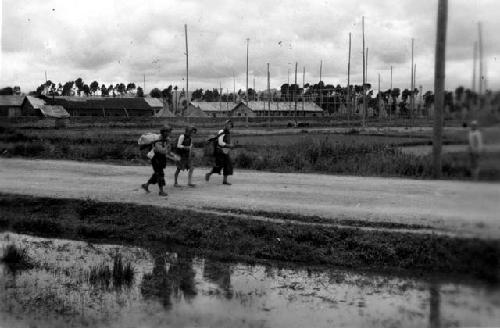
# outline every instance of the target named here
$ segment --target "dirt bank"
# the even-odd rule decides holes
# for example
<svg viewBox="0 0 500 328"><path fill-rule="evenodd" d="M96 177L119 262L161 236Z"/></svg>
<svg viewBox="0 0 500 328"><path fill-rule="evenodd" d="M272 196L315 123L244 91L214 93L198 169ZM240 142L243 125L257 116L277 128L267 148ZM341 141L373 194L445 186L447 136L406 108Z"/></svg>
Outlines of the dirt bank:
<svg viewBox="0 0 500 328"><path fill-rule="evenodd" d="M367 231L353 227L318 226L248 220L238 217L160 207L118 203L101 203L89 200L42 198L0 194L0 229L45 236L129 243L140 245L154 242L190 248L195 254L225 260L235 260L248 262L263 261L280 261L373 270L392 270L416 273L446 273L468 275L490 280L497 280L499 271L500 241L452 237L434 234L421 234L374 230Z"/></svg>

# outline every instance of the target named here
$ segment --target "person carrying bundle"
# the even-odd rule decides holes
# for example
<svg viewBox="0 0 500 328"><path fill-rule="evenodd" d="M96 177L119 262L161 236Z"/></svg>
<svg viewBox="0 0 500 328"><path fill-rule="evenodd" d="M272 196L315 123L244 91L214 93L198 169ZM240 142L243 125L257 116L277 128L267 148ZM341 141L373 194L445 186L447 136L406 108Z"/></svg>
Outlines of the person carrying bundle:
<svg viewBox="0 0 500 328"><path fill-rule="evenodd" d="M160 136L158 140L153 141L152 146L152 150L154 154L151 160L152 167L154 172L151 177L146 183L141 185L144 190L149 193L149 188L148 188L150 184L158 184L159 188L159 196L167 196L167 192L164 192L163 187L165 186L164 171L167 162L167 158L177 161L179 159L177 155L171 152L171 147L169 143L169 136L171 132L172 128L169 126L164 126L160 131Z"/></svg>
<svg viewBox="0 0 500 328"><path fill-rule="evenodd" d="M215 165L210 172L206 173L205 179L208 183L211 175L215 173L219 174L223 171L223 184L227 185L231 185L228 181L228 176L233 175L233 167L231 159L229 153L233 146L230 139L230 130L233 126L233 122L231 120L227 120L224 125L224 129L220 130L217 135L214 139L215 147L214 146Z"/></svg>
<svg viewBox="0 0 500 328"><path fill-rule="evenodd" d="M176 153L180 156L180 160L177 163L177 167L176 171L174 175L174 186L179 188L178 179L179 172L183 170L188 170L188 187L195 187L195 184L192 183L192 176L194 169L192 162L192 145L193 147L192 138L192 134L195 134L198 130L193 126L190 127L186 127L185 133L180 135L177 141L176 148Z"/></svg>

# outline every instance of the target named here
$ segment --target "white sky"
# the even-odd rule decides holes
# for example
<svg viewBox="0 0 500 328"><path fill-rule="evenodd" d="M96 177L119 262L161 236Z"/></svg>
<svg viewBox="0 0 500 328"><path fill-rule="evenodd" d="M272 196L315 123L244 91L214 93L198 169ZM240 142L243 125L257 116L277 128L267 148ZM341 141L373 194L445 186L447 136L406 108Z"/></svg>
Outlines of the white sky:
<svg viewBox="0 0 500 328"><path fill-rule="evenodd" d="M361 83L361 16L365 16L366 45L369 49L368 68L368 80L376 89L379 72L381 76L381 89L390 88L390 66L393 65L393 87L408 88L410 83L411 38L415 38L415 62L417 66L417 85L423 85L424 90L433 88L433 66L437 0L350 0L297 1L293 0L211 0L174 1L88 0L84 1L52 0L2 0L2 46L0 87L18 85L26 92L34 89L44 81L45 70L50 80L63 83L81 77L88 84L96 79L101 84L134 82L141 85L146 73L146 91L154 87L164 88L171 84L184 88L185 64L184 24L188 24L190 72L190 88L219 88L219 81L224 89L233 90L233 71L236 76L236 89L245 89L246 37L250 38L249 87L253 86L254 76L257 90L266 88L266 62L270 63L273 89L288 81L288 70L293 84L295 61L299 67L298 82L302 84L302 68L306 66L306 83L317 83L319 79L319 63L323 59L323 79L325 83L346 85L348 32L352 32L352 43L351 83ZM496 59L500 51L500 0L450 0L447 51L447 88L452 89L460 85L471 87L473 42L477 39L477 21L482 20L488 83L490 89L500 89L500 66Z"/></svg>

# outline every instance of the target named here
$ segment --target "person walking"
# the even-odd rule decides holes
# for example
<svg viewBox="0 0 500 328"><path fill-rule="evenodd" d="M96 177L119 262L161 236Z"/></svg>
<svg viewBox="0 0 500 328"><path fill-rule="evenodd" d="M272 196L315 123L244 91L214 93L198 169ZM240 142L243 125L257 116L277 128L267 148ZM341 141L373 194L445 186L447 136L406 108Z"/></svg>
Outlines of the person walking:
<svg viewBox="0 0 500 328"><path fill-rule="evenodd" d="M174 175L174 186L179 188L178 180L178 176L181 170L188 170L188 187L195 187L195 184L192 183L192 177L194 169L192 162L192 135L196 133L197 129L193 126L190 127L186 127L184 134L180 135L177 141L176 148L176 153L180 156L180 160L177 163L177 167L176 171Z"/></svg>
<svg viewBox="0 0 500 328"><path fill-rule="evenodd" d="M470 125L469 136L468 134L469 144L470 166L471 171L471 175L474 180L477 180L479 176L480 168L479 162L481 153L483 149L483 143L481 131L477 127L477 121L473 120Z"/></svg>
<svg viewBox="0 0 500 328"><path fill-rule="evenodd" d="M229 154L231 149L233 148L233 144L231 143L230 130L233 126L233 122L231 120L227 120L225 124L223 129L219 131L216 137L214 154L215 156L215 165L210 172L206 173L205 180L208 182L212 174L216 173L218 174L223 173L223 184L228 185L232 185L228 181L228 176L233 175L233 165Z"/></svg>
<svg viewBox="0 0 500 328"><path fill-rule="evenodd" d="M172 129L170 126L164 126L160 131L160 138L153 142L153 147L154 155L151 161L152 167L154 172L151 177L146 183L141 185L144 190L149 193L149 184L158 184L160 196L167 196L167 193L163 189L165 185L164 172L165 166L166 168L167 157L174 158L174 156L171 152L169 141L169 137Z"/></svg>

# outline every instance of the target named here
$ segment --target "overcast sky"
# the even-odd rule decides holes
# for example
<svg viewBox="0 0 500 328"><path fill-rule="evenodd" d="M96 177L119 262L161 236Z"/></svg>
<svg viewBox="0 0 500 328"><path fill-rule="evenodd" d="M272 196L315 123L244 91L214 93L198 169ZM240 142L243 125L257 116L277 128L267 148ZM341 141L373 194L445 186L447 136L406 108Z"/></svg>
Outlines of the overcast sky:
<svg viewBox="0 0 500 328"><path fill-rule="evenodd" d="M226 0L166 1L96 0L78 1L56 0L2 0L2 27L1 86L20 85L23 91L33 90L44 81L45 70L50 80L63 83L81 77L87 83L97 80L101 84L133 82L142 85L146 73L146 91L154 87L163 88L172 85L185 86L185 55L184 24L188 24L190 75L190 88L217 88L221 82L223 89L233 90L233 71L236 77L236 89L245 88L246 51L246 38L249 38L249 88L255 82L257 90L266 88L266 63L269 61L273 87L277 88L288 80L288 70L293 83L296 61L299 67L298 82L302 84L302 69L306 67L306 84L319 82L320 61L323 61L323 79L326 83L346 85L347 76L348 34L352 31L352 83L362 83L361 16L365 16L366 44L368 48L368 81L376 87L379 72L381 76L381 89L390 88L390 66L393 65L393 87L408 88L410 83L411 38L415 38L415 62L417 66L417 85L423 85L425 90L433 88L433 66L437 0L322 0L301 1L289 0ZM450 0L447 57L447 88L452 89L459 85L471 87L473 42L477 39L477 21L482 20L488 85L492 90L500 89L500 66L496 60L500 50L500 0Z"/></svg>

